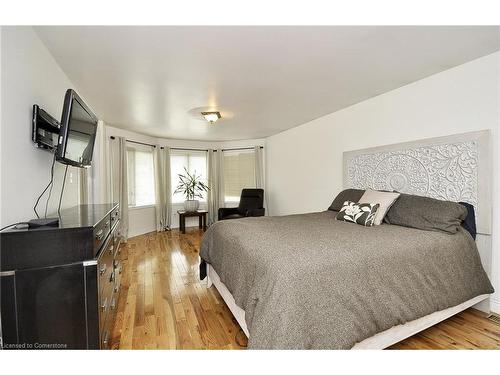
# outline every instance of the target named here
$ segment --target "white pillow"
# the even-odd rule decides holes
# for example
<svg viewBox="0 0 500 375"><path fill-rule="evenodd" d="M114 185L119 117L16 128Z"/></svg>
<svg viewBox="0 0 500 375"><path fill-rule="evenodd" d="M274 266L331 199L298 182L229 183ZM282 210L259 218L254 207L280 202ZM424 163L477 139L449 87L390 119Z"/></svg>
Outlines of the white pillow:
<svg viewBox="0 0 500 375"><path fill-rule="evenodd" d="M360 199L358 203L367 203L378 204L380 205L376 213L373 225L380 225L382 222L386 214L390 208L398 198L400 195L399 193L385 192L378 191L372 190L366 190L362 197Z"/></svg>

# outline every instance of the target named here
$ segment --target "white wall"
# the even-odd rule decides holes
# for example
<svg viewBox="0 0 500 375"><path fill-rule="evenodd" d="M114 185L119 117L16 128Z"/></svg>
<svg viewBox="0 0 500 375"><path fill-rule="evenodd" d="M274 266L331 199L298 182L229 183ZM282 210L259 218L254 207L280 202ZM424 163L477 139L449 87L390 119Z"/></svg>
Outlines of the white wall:
<svg viewBox="0 0 500 375"><path fill-rule="evenodd" d="M130 140L161 146L184 148L205 149L211 148L215 149L220 148L251 147L258 145L265 146L265 139L260 139L216 142L181 140L165 139L152 137L106 125L106 139L109 143L109 136L122 136ZM142 234L157 230L156 229L155 207L139 207L129 209L129 237L133 237ZM183 209L183 204L173 204L171 218L172 228L179 228L179 219L177 211ZM198 226L198 218L188 218L186 221L186 226ZM206 203L200 203L200 209L207 209ZM108 156L106 160L110 160Z"/></svg>
<svg viewBox="0 0 500 375"><path fill-rule="evenodd" d="M51 164L53 155L48 152L37 149L31 141L31 121L33 104L38 104L56 119L60 119L65 91L74 87L31 27L2 27L1 38L1 151L1 209L0 222L1 226L20 221L24 221L35 217L33 206L37 197L49 182ZM79 203L77 169L69 167L62 207L70 207ZM49 213L56 212L64 167L56 162L55 182L49 207ZM45 200L41 200L38 211L43 213Z"/></svg>
<svg viewBox="0 0 500 375"><path fill-rule="evenodd" d="M492 129L494 147L493 198L493 212L500 212L500 53L495 53L365 101L268 138L267 143L267 161L266 176L270 215L278 215L325 210L342 187L342 153L345 151L485 129ZM492 280L497 291L493 299L492 309L500 312L500 215L493 215L493 247Z"/></svg>

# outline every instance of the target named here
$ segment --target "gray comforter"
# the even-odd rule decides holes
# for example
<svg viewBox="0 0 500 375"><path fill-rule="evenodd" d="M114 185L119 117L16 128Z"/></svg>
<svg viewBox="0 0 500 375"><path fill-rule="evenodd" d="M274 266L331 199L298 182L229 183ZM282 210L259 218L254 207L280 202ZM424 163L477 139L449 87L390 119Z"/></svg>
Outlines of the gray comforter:
<svg viewBox="0 0 500 375"><path fill-rule="evenodd" d="M236 304L245 310L250 337L248 347L255 349L346 349L377 333L423 316L461 303L481 294L492 293L493 289L482 267L475 243L469 234L463 230L454 235L420 230L385 224L369 228L355 224L335 220L335 212L327 212L277 217L248 218L218 222L209 228L203 239L200 254L205 261L211 264L234 297Z"/></svg>

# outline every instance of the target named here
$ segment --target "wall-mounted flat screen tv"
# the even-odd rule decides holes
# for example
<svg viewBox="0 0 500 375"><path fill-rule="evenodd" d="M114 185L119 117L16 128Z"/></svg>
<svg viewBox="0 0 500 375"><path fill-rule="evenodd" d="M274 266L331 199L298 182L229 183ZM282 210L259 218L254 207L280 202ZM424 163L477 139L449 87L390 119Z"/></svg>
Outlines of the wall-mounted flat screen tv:
<svg viewBox="0 0 500 375"><path fill-rule="evenodd" d="M79 167L86 167L91 165L93 150L94 146L98 120L96 116L73 89L68 89L65 96L59 137L56 158L61 163Z"/></svg>

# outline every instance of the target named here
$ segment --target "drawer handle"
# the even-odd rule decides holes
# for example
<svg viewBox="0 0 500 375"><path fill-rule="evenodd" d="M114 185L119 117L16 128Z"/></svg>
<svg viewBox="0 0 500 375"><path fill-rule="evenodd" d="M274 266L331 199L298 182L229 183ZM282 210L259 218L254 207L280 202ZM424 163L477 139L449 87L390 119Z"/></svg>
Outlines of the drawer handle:
<svg viewBox="0 0 500 375"><path fill-rule="evenodd" d="M103 235L103 231L102 229L98 231L96 235L97 240L100 240L98 241L102 240Z"/></svg>
<svg viewBox="0 0 500 375"><path fill-rule="evenodd" d="M103 345L106 346L107 346L108 342L108 337L109 335L107 330L104 334L103 341Z"/></svg>
<svg viewBox="0 0 500 375"><path fill-rule="evenodd" d="M106 221L105 225L104 226L104 227L108 227L110 222L108 221L110 220Z"/></svg>
<svg viewBox="0 0 500 375"><path fill-rule="evenodd" d="M109 249L109 251L112 255L114 248L114 247L112 244Z"/></svg>
<svg viewBox="0 0 500 375"><path fill-rule="evenodd" d="M114 292L117 293L119 291L120 287L120 285L116 285L114 288Z"/></svg>
<svg viewBox="0 0 500 375"><path fill-rule="evenodd" d="M115 273L114 270L111 274L110 278L110 282L113 282L115 279Z"/></svg>
<svg viewBox="0 0 500 375"><path fill-rule="evenodd" d="M120 265L119 272L120 275L122 272L123 267Z"/></svg>
<svg viewBox="0 0 500 375"><path fill-rule="evenodd" d="M100 269L100 275L103 275L106 271L106 267L107 269L106 265L103 265Z"/></svg>
<svg viewBox="0 0 500 375"><path fill-rule="evenodd" d="M113 299L111 304L110 306L112 310L114 310L116 306L116 302L115 299Z"/></svg>
<svg viewBox="0 0 500 375"><path fill-rule="evenodd" d="M107 305L108 301L107 296L101 306L102 310L105 311L106 311L107 307Z"/></svg>

